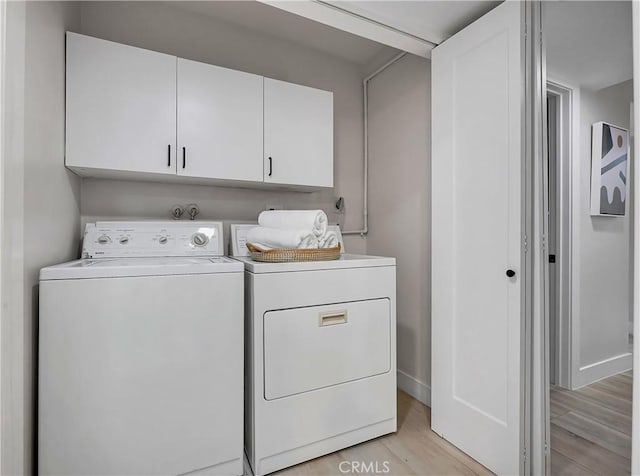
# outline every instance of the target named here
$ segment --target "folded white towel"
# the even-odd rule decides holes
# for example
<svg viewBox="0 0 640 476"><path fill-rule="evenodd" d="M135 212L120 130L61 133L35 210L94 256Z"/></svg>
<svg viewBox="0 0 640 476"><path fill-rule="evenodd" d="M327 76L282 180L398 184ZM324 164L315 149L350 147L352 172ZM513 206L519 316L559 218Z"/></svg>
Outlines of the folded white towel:
<svg viewBox="0 0 640 476"><path fill-rule="evenodd" d="M332 231L328 231L318 239L319 243L319 248L332 248L336 247L339 243L337 233Z"/></svg>
<svg viewBox="0 0 640 476"><path fill-rule="evenodd" d="M326 233L328 222L326 214L321 210L272 210L261 212L258 218L259 225L263 227L278 229L301 230L311 230L316 237L321 237Z"/></svg>
<svg viewBox="0 0 640 476"><path fill-rule="evenodd" d="M288 230L263 227L259 226L250 229L247 234L246 239L247 242L263 247L279 249L311 249L318 248L318 238L309 230Z"/></svg>

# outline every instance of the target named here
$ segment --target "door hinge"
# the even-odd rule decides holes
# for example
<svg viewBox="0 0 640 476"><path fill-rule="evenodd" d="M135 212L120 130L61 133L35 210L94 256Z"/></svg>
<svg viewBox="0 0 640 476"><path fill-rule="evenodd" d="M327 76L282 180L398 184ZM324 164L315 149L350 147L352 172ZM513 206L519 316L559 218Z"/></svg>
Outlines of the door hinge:
<svg viewBox="0 0 640 476"><path fill-rule="evenodd" d="M524 235L523 239L523 243L524 253L527 253L528 251L528 240L527 235Z"/></svg>
<svg viewBox="0 0 640 476"><path fill-rule="evenodd" d="M527 448L525 447L524 446L522 450L523 462L526 462L527 460Z"/></svg>

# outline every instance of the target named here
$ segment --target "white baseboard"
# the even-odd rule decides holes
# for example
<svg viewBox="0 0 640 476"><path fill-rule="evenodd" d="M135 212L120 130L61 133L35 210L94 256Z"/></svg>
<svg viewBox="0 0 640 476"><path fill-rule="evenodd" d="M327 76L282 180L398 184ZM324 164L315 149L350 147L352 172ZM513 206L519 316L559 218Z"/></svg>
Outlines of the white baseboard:
<svg viewBox="0 0 640 476"><path fill-rule="evenodd" d="M402 390L427 406L431 406L431 387L400 370L397 370L397 386Z"/></svg>
<svg viewBox="0 0 640 476"><path fill-rule="evenodd" d="M576 389L596 382L603 379L631 369L633 365L632 357L632 353L625 353L620 355L578 368L580 369L572 380L572 389Z"/></svg>

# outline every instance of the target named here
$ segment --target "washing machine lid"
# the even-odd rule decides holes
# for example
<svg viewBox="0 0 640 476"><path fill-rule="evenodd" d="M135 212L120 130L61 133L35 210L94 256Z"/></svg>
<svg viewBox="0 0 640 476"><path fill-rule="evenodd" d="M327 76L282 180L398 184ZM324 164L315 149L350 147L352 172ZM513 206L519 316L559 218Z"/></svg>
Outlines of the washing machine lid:
<svg viewBox="0 0 640 476"><path fill-rule="evenodd" d="M310 271L339 269L362 268L388 266L396 266L396 259L392 257L382 257L365 255L343 254L339 259L330 261L298 262L276 263L270 263L258 262L249 257L233 257L244 264L246 270L252 273L258 274L265 273L274 273L304 271Z"/></svg>
<svg viewBox="0 0 640 476"><path fill-rule="evenodd" d="M82 259L44 268L40 272L40 281L101 278L150 276L186 275L203 274L232 273L242 272L244 268L241 262L224 257L138 257L136 258L120 258Z"/></svg>

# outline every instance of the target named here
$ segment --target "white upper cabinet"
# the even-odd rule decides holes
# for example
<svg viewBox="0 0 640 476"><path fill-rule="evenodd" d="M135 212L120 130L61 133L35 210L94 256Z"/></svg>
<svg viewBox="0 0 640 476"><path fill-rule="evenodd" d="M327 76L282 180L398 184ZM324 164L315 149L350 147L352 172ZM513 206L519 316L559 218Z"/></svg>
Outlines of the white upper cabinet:
<svg viewBox="0 0 640 476"><path fill-rule="evenodd" d="M73 33L67 33L66 124L66 165L82 173L84 168L126 171L160 174L176 174L175 132L176 128L176 57Z"/></svg>
<svg viewBox="0 0 640 476"><path fill-rule="evenodd" d="M333 187L333 93L276 80L264 78L264 181L268 183L287 184L321 187Z"/></svg>
<svg viewBox="0 0 640 476"><path fill-rule="evenodd" d="M298 189L333 186L333 93L266 78L261 76L202 63L73 33L67 33L66 124L66 166L83 176L130 179L195 181L220 184L273 184Z"/></svg>
<svg viewBox="0 0 640 476"><path fill-rule="evenodd" d="M196 177L263 182L263 77L243 72L178 58L177 91L177 105L178 175Z"/></svg>

